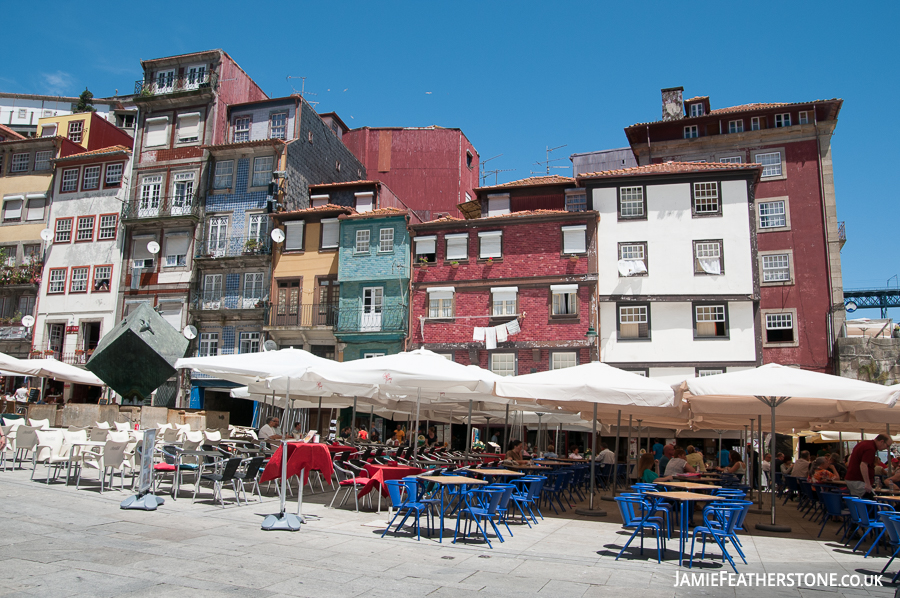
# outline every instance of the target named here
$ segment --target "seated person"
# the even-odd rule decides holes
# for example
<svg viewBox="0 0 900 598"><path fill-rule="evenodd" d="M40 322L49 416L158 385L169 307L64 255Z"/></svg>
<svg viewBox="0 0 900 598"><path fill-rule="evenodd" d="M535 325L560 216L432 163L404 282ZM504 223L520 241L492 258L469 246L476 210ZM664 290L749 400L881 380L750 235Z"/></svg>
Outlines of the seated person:
<svg viewBox="0 0 900 598"><path fill-rule="evenodd" d="M832 481L838 478L837 473L834 468L830 463L828 458L823 456L821 457L817 457L813 465L813 472L810 477L810 481L817 483L824 483Z"/></svg>
<svg viewBox="0 0 900 598"><path fill-rule="evenodd" d="M847 468L841 459L839 453L832 453L829 458L832 466L839 477L839 479L844 479L845 475L846 477Z"/></svg>
<svg viewBox="0 0 900 598"><path fill-rule="evenodd" d="M583 455L579 452L579 448L577 446L573 445L570 449L570 453L568 457L568 458L573 459L583 459Z"/></svg>
<svg viewBox="0 0 900 598"><path fill-rule="evenodd" d="M543 453L543 457L549 459L557 458L559 456L555 452L555 447L553 444L549 444L546 451Z"/></svg>
<svg viewBox="0 0 900 598"><path fill-rule="evenodd" d="M304 436L302 429L301 422L297 421L294 425L292 432L292 437L295 439L302 439Z"/></svg>
<svg viewBox="0 0 900 598"><path fill-rule="evenodd" d="M282 440L283 438L280 428L278 428L280 421L278 417L270 417L266 420L266 424L260 429L258 436L260 440L269 442L271 441Z"/></svg>
<svg viewBox="0 0 900 598"><path fill-rule="evenodd" d="M723 471L734 474L741 477L746 473L746 468L745 464L742 460L741 455L737 451L731 450L729 454L729 460L732 464L728 467L723 468Z"/></svg>
<svg viewBox="0 0 900 598"><path fill-rule="evenodd" d="M685 459L690 466L694 468L695 471L702 472L706 472L706 468L703 455L700 451L696 450L693 445L689 445L686 451L686 455Z"/></svg>
<svg viewBox="0 0 900 598"><path fill-rule="evenodd" d="M515 466L528 464L528 461L524 457L523 453L525 444L520 440L513 439L509 443L505 459L501 463Z"/></svg>
<svg viewBox="0 0 900 598"><path fill-rule="evenodd" d="M674 451L673 457L668 461L664 474L667 476L673 476L685 473L695 473L695 469L690 465L688 463L685 458L686 454L684 449L678 448Z"/></svg>
<svg viewBox="0 0 900 598"><path fill-rule="evenodd" d="M671 476L663 477L659 477L655 470L655 469L659 462L655 459L655 455L652 451L641 455L638 465L638 477L641 482L648 483L671 481Z"/></svg>

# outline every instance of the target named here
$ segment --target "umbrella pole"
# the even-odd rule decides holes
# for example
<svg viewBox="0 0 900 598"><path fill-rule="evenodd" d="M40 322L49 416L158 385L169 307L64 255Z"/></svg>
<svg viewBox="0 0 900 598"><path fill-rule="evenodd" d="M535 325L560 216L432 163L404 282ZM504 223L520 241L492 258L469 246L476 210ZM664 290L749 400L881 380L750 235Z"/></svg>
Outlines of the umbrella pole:
<svg viewBox="0 0 900 598"><path fill-rule="evenodd" d="M508 447L509 439L509 404L506 404L506 410L504 424L504 439L503 446L501 446L501 453L505 453L506 449L505 447Z"/></svg>
<svg viewBox="0 0 900 598"><path fill-rule="evenodd" d="M262 529L268 531L275 530L298 531L304 520L299 514L302 507L303 472L301 472L300 493L298 501L298 515L285 513L286 499L287 470L288 452L288 443L282 434L281 445L281 467L279 503L280 506L279 513L266 516L261 526ZM290 399L290 377L287 378L286 402L289 403ZM274 404L274 392L273 394L273 406Z"/></svg>
<svg viewBox="0 0 900 598"><path fill-rule="evenodd" d="M357 441L356 426L357 404L357 398L355 395L353 405L351 423L351 441Z"/></svg>
<svg viewBox="0 0 900 598"><path fill-rule="evenodd" d="M887 475L889 478L892 474L892 462L890 445L887 450ZM890 424L886 424L886 434L890 440L891 437L890 428Z"/></svg>
<svg viewBox="0 0 900 598"><path fill-rule="evenodd" d="M468 402L467 434L466 454L471 453L472 447L472 411L473 401L470 399Z"/></svg>
<svg viewBox="0 0 900 598"><path fill-rule="evenodd" d="M746 478L745 482L749 481L750 485L750 498L752 503L753 497L755 468L753 466L753 443L755 420L751 418L749 429L750 429L749 436L744 438L749 442L744 446L747 446L746 453Z"/></svg>
<svg viewBox="0 0 900 598"><path fill-rule="evenodd" d="M723 430L717 430L719 438L718 447L718 465L720 469L722 466L722 440Z"/></svg>
<svg viewBox="0 0 900 598"><path fill-rule="evenodd" d="M630 463L630 443L632 435L632 415L629 415L629 426L628 439L626 445L626 456L625 460L626 470L626 481L631 479L629 467ZM618 460L618 454L616 454L616 460Z"/></svg>
<svg viewBox="0 0 900 598"><path fill-rule="evenodd" d="M618 456L620 441L621 415L621 408L617 414L617 418L615 452L615 459L611 469L610 479L611 477L611 496L607 497L601 497L605 500L614 500L616 491L618 468Z"/></svg>
<svg viewBox="0 0 900 598"><path fill-rule="evenodd" d="M318 402L317 419L317 431L321 440L322 437L321 428L321 419L322 399L321 395Z"/></svg>
<svg viewBox="0 0 900 598"><path fill-rule="evenodd" d="M594 403L593 411L592 432L592 457L590 465L590 476L591 484L589 502L589 509L580 509L576 508L575 513L581 515L602 517L607 514L603 509L594 509L594 496L596 492L596 464L595 457L597 445L597 403Z"/></svg>
<svg viewBox="0 0 900 598"><path fill-rule="evenodd" d="M635 459L635 467L636 469L640 459L640 453L642 433L642 419L638 419L637 422L638 423L637 430L637 437Z"/></svg>
<svg viewBox="0 0 900 598"><path fill-rule="evenodd" d="M757 523L754 528L764 531L787 533L791 532L791 527L776 524L776 513L775 486L774 484L770 487L771 515L771 524ZM776 433L776 407L789 398L787 397L756 397L769 405L771 410L771 429L774 448Z"/></svg>
<svg viewBox="0 0 900 598"><path fill-rule="evenodd" d="M558 455L561 428L561 424L558 424L557 427L555 438L555 442L554 447L555 447L555 451Z"/></svg>
<svg viewBox="0 0 900 598"><path fill-rule="evenodd" d="M761 413L758 417L757 432L758 430L758 442L760 458L759 459L759 467L760 471L756 474L759 480L759 484L757 493L759 505L759 510L763 509L762 483L765 478L762 469L762 464L765 454L763 443L762 418ZM771 467L773 457L771 455L772 450L770 453L770 475L773 479Z"/></svg>
<svg viewBox="0 0 900 598"><path fill-rule="evenodd" d="M418 438L418 430L420 410L420 388L417 388L416 408L414 430L410 430L410 437L413 448L412 457L413 462L417 461Z"/></svg>
<svg viewBox="0 0 900 598"><path fill-rule="evenodd" d="M750 419L750 442L747 470L747 475L750 481L750 502L753 502L754 485L759 483L760 479L760 472L753 465L753 441L755 437L754 432L754 425L757 420ZM762 508L762 500L760 494L759 498L760 504L758 509L750 509L747 511L757 514L763 514L767 513ZM761 416L758 416L760 424L758 430L761 436ZM764 453L760 437L759 448ZM761 469L761 457L760 460L760 465L759 469Z"/></svg>
<svg viewBox="0 0 900 598"><path fill-rule="evenodd" d="M842 438L842 433L843 432L839 431L839 448L841 461L843 462L844 458L844 446Z"/></svg>

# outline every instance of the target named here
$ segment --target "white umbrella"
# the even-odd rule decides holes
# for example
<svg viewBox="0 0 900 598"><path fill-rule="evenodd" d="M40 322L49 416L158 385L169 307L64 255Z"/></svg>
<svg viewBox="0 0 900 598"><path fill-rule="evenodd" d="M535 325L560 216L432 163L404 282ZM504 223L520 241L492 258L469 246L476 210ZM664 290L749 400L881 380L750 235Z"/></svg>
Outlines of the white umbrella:
<svg viewBox="0 0 900 598"><path fill-rule="evenodd" d="M827 374L812 372L775 364L766 364L756 369L686 380L690 396L686 392L693 414L702 416L708 414L738 419L769 414L773 443L776 430L776 408L789 418L817 420L840 419L857 410L886 410L894 405L900 397L900 385L889 387ZM790 531L789 527L776 525L776 508L773 485L771 499L771 525L757 524L757 528L766 531Z"/></svg>
<svg viewBox="0 0 900 598"><path fill-rule="evenodd" d="M106 386L105 382L89 371L59 361L51 358L33 359L19 360L23 370L20 375L25 375L49 378L60 381L97 386Z"/></svg>

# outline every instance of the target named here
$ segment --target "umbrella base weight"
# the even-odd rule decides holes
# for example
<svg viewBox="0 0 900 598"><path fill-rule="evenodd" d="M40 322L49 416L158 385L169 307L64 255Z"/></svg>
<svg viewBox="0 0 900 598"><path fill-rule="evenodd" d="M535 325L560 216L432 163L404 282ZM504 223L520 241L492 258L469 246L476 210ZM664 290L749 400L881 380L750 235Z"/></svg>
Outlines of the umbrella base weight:
<svg viewBox="0 0 900 598"><path fill-rule="evenodd" d="M770 513L770 509L750 509L749 508L748 513L760 515L766 515Z"/></svg>
<svg viewBox="0 0 900 598"><path fill-rule="evenodd" d="M296 515L287 513L275 514L266 516L260 528L266 531L299 531L302 523L301 518Z"/></svg>
<svg viewBox="0 0 900 598"><path fill-rule="evenodd" d="M603 517L607 515L606 511L599 509L577 508L579 509L575 509L575 513L578 515L593 517Z"/></svg>
<svg viewBox="0 0 900 598"><path fill-rule="evenodd" d="M601 500L608 501L615 501L615 498L611 496L605 495L604 495L600 497Z"/></svg>
<svg viewBox="0 0 900 598"><path fill-rule="evenodd" d="M772 524L764 524L760 523L755 525L755 528L762 531L766 531L780 533L788 533L792 532L791 527L782 525Z"/></svg>
<svg viewBox="0 0 900 598"><path fill-rule="evenodd" d="M141 510L152 511L156 510L158 506L164 504L164 499L151 494L146 494L142 496L131 496L124 500L120 505L120 509L133 510Z"/></svg>

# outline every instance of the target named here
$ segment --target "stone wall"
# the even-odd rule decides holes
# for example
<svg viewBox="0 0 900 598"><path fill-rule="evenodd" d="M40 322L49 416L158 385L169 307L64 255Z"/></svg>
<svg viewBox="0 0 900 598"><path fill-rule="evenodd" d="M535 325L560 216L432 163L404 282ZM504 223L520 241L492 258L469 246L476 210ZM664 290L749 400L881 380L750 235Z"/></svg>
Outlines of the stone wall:
<svg viewBox="0 0 900 598"><path fill-rule="evenodd" d="M894 338L845 337L838 339L838 372L843 377L870 381L888 385L900 382L900 339Z"/></svg>
<svg viewBox="0 0 900 598"><path fill-rule="evenodd" d="M156 407L146 407L88 404L68 404L61 407L55 405L29 404L27 418L39 420L48 419L53 427L94 427L97 422L106 422L111 425L115 422L139 422L142 429L155 428L159 424L169 423L190 424L193 430L218 429L227 430L229 423L229 412L193 410L179 410Z"/></svg>

